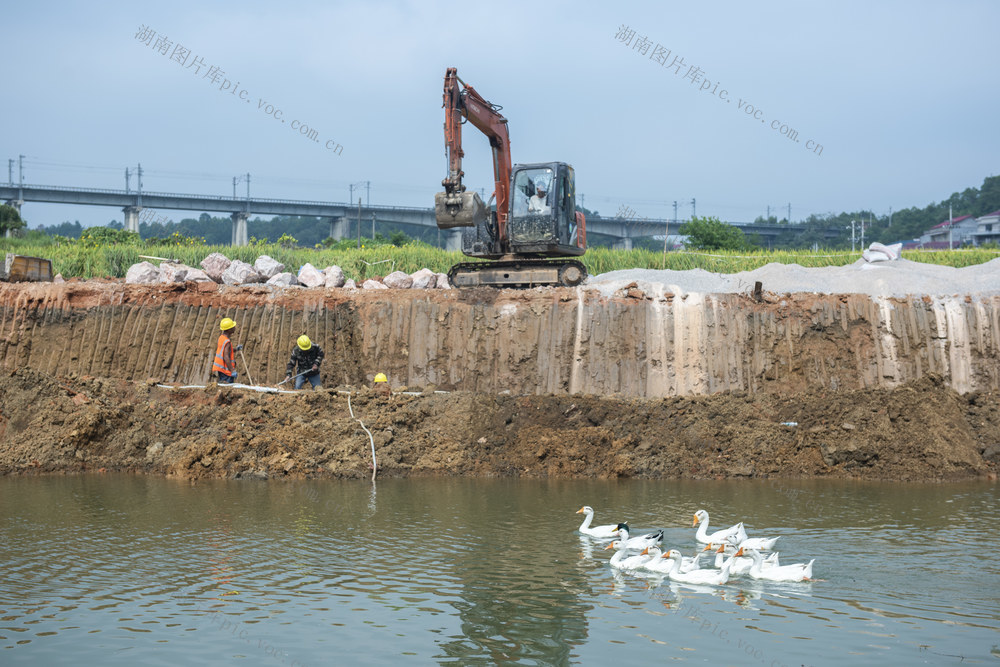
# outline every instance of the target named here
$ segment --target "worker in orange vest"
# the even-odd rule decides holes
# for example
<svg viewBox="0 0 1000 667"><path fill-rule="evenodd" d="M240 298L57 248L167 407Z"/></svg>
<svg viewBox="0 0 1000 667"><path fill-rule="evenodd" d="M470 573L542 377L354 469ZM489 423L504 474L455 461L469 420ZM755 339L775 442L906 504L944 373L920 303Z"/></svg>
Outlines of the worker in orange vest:
<svg viewBox="0 0 1000 667"><path fill-rule="evenodd" d="M235 362L235 352L242 349L243 345L237 345L234 350L231 340L232 333L236 326L235 321L230 318L224 318L220 324L221 333L218 340L212 371L217 374L219 383L233 383L238 375Z"/></svg>

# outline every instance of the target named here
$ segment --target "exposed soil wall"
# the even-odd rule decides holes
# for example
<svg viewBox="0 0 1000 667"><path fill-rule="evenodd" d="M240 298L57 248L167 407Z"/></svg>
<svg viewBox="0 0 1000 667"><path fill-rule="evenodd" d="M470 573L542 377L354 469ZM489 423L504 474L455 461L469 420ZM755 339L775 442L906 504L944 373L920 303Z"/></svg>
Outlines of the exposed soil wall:
<svg viewBox="0 0 1000 667"><path fill-rule="evenodd" d="M866 296L770 295L760 304L740 294L651 298L635 287L610 297L575 289L414 291L288 290L130 286L115 282L90 281L63 285L0 285L0 473L123 470L191 477L370 476L369 438L348 412L348 395L356 413L372 430L382 476L444 474L613 477L766 477L823 476L921 480L995 476L999 456L1000 298L884 299ZM207 380L220 318L236 318L250 370L258 384L279 381L296 336L306 333L326 349L325 391L265 395L211 384L202 389L160 388L157 382L202 384ZM384 396L364 387L379 370L388 374L396 393Z"/></svg>
<svg viewBox="0 0 1000 667"><path fill-rule="evenodd" d="M429 387L496 394L577 394L646 398L733 392L790 394L808 390L846 390L896 386L933 373L961 393L1000 389L1000 296L895 299L862 295L768 295L761 304L739 294L650 297L634 287L612 297L581 289L495 290L270 290L264 287L168 286L135 286L107 280L56 285L0 285L0 368L30 368L56 375L77 374L142 381L149 378L182 383L207 382L221 317L234 317L252 378L259 384L279 381L296 337L304 332L326 350L326 384L360 384L385 371L393 386Z"/></svg>

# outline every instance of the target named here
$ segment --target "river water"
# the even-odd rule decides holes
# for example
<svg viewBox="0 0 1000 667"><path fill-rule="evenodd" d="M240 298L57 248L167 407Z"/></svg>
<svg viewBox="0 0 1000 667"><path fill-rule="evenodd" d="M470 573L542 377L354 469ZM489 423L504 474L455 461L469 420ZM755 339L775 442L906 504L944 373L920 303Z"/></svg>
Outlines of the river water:
<svg viewBox="0 0 1000 667"><path fill-rule="evenodd" d="M1000 487L990 482L938 485L801 481L561 481L454 479L288 482L208 481L195 484L156 477L104 476L0 478L0 664L213 664L234 662L256 665L384 664L400 661L467 664L593 664L679 661L717 665L1000 664ZM693 512L708 509L714 530L743 519L751 536L777 536L783 564L816 558L813 583L781 584L738 578L721 587L696 587L612 572L602 543L577 534L584 503L597 510L596 524L628 520L635 530L663 527L667 545L694 553Z"/></svg>

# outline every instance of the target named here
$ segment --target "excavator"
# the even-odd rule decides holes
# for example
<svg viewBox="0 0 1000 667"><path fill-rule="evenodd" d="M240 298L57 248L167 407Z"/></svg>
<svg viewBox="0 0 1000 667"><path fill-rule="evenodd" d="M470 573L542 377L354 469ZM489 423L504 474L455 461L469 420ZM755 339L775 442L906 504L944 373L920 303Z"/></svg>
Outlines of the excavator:
<svg viewBox="0 0 1000 667"><path fill-rule="evenodd" d="M442 182L445 191L435 194L435 216L439 229L462 228L462 254L493 261L458 263L449 270L448 277L453 287L490 286L494 287L575 286L586 280L587 270L583 263L575 258L586 252L586 223L584 215L576 211L573 167L563 162L536 163L512 165L507 120L500 112L502 107L492 104L458 77L456 68L447 68L444 80L443 106L445 110L444 134L448 161L448 175ZM462 182L462 128L464 118L487 137L492 148L495 188L490 204L484 203L477 191L468 192Z"/></svg>

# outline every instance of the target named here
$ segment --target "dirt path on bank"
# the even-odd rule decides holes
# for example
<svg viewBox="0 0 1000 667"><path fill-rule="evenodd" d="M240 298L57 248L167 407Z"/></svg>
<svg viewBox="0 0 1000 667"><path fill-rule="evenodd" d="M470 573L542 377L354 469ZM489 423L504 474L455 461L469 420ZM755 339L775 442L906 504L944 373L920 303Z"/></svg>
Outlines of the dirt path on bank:
<svg viewBox="0 0 1000 667"><path fill-rule="evenodd" d="M381 478L426 475L689 478L835 477L892 480L948 480L995 477L1000 457L1000 416L995 393L956 394L934 375L896 388L837 392L805 392L792 396L735 394L639 400L570 396L501 396L466 392L380 395L364 387L350 394L354 412L373 431ZM349 414L346 394L333 389L295 394L264 394L210 385L203 389L163 389L154 384L85 377L60 378L24 368L0 375L0 474L130 471L190 478L369 477L371 460L369 438Z"/></svg>

